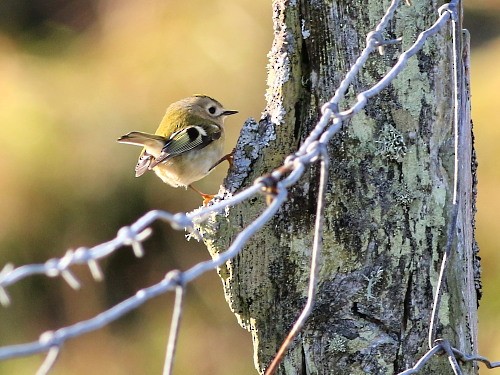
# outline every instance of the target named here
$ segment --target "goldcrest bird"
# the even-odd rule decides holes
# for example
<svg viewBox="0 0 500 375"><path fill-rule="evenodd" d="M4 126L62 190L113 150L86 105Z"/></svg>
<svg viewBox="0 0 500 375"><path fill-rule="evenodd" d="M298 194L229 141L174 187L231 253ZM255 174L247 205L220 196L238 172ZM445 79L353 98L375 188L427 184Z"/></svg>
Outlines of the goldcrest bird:
<svg viewBox="0 0 500 375"><path fill-rule="evenodd" d="M224 119L229 115L237 113L237 111L224 109L221 103L210 97L203 95L195 95L170 104L159 126L154 135L142 132L134 131L120 137L117 142L135 145L144 147L135 168L136 178L142 175L148 170L153 170L160 179L164 182L174 187L189 187L201 195L205 205L214 195L204 194L194 188L191 184L206 176L219 164L226 159L232 165L232 154L224 155L223 150L225 136L224 131Z"/></svg>

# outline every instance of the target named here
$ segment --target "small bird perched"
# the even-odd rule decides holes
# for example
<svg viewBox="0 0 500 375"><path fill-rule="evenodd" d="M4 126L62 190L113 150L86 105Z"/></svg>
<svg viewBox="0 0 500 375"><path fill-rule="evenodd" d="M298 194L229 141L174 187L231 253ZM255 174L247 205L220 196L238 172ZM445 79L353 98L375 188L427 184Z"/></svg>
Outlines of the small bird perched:
<svg viewBox="0 0 500 375"><path fill-rule="evenodd" d="M225 136L223 123L226 116L237 113L237 111L224 109L219 101L204 95L195 95L170 104L159 126L154 135L142 132L134 131L120 137L117 142L135 145L144 147L135 168L137 178L149 170L153 170L160 179L164 182L174 187L182 186L191 188L202 196L205 204L212 199L214 195L204 194L194 188L191 184L209 174L213 168L226 159L232 165L232 154L223 155L223 149Z"/></svg>

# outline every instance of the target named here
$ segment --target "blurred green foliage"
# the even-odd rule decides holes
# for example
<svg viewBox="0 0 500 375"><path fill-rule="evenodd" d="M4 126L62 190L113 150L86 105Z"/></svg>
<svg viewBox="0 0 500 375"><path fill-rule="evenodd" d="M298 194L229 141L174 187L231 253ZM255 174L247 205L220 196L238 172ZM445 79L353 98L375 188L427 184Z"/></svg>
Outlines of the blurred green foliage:
<svg viewBox="0 0 500 375"><path fill-rule="evenodd" d="M43 261L63 254L66 249L97 244L113 237L120 226L129 224L150 209L165 209L172 212L190 210L199 205L196 193L168 187L151 174L135 180L133 170L140 149L116 144L117 137L131 130L154 131L169 103L195 93L205 93L240 111L239 117L228 119L228 151L233 148L241 123L249 116L258 118L264 106L266 55L272 40L271 5L267 0L208 1L56 0L3 0L0 4L0 121L2 132L0 152L4 170L0 179L0 260L18 265ZM146 242L146 256L140 260L132 257L130 249L123 249L102 263L107 276L103 284L93 282L84 266L75 271L83 283L83 290L73 291L59 279L32 277L9 288L13 301L12 307L0 309L0 345L36 340L41 332L87 319L162 278L172 268L184 269L209 256L204 248L163 224L154 224L155 235ZM478 238L483 259L484 285L480 327L481 353L499 359L500 347L497 343L500 303L496 297L500 285L495 236L500 230L495 214L500 210L500 202L495 193L500 182L497 163L500 138L494 91L500 84L499 72L495 63L500 57L498 27L474 50L472 73L474 117L479 163ZM145 374L161 372L172 302L172 295L155 300L103 330L66 343L53 374ZM175 369L177 374L253 374L250 334L240 329L225 303L217 276L213 272L189 286ZM32 374L42 361L41 355L0 362L0 374ZM485 0L475 3L473 16L497 19L499 7ZM210 176L197 184L202 190L216 192L226 170L221 166Z"/></svg>

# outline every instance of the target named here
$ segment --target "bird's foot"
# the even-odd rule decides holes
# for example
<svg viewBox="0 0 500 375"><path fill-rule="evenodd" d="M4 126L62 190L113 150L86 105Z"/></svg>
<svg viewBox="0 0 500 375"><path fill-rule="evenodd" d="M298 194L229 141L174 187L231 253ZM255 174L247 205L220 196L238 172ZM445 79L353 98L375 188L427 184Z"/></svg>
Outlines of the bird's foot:
<svg viewBox="0 0 500 375"><path fill-rule="evenodd" d="M188 187L200 195L203 199L203 206L205 206L213 199L215 195L207 194L203 193L191 185L188 186Z"/></svg>
<svg viewBox="0 0 500 375"><path fill-rule="evenodd" d="M203 206L207 206L208 203L213 199L215 195L205 194L201 194L201 195L203 199Z"/></svg>

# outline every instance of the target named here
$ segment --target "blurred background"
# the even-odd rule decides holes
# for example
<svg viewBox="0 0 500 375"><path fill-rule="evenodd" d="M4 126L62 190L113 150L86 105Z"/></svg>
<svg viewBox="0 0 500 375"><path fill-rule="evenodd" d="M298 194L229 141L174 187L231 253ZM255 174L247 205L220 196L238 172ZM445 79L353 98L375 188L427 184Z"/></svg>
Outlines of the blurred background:
<svg viewBox="0 0 500 375"><path fill-rule="evenodd" d="M165 186L152 173L135 179L133 169L140 149L116 143L114 139L131 130L154 131L169 103L195 93L205 93L218 99L228 108L241 111L226 121L229 136L227 152L233 147L242 123L248 117L258 118L264 107L267 54L272 42L271 4L268 0L211 1L55 0L0 0L0 123L3 134L0 138L0 159L4 165L0 182L0 266L10 261L17 265L39 262L62 255L67 249L98 244L114 237L118 228L131 223L148 210L158 208L174 212L195 209L201 201L195 193ZM210 257L202 244L184 241L184 235L163 224L154 224L154 234L146 243L146 256L137 260L126 247L102 262L106 280L95 284L85 267L74 269L84 287L75 292L60 279L33 276L9 288L13 306L0 309L0 346L37 340L39 333L87 319L129 297L139 289L160 281L168 269L183 269ZM500 178L498 165L500 136L495 91L500 85L500 5L497 1L475 1L467 5L465 22L472 35L472 74L473 116L479 167L477 235L483 261L483 295L480 308L480 353L494 360L500 360L500 255L496 244L500 230L500 199L496 194ZM159 297L102 330L66 342L52 374L161 374L170 319L173 294ZM189 285L175 368L175 374L253 374L251 336L239 326L227 307L217 273L211 272ZM44 356L34 356L0 362L0 374L34 374ZM225 165L195 185L203 191L216 192L227 170Z"/></svg>

